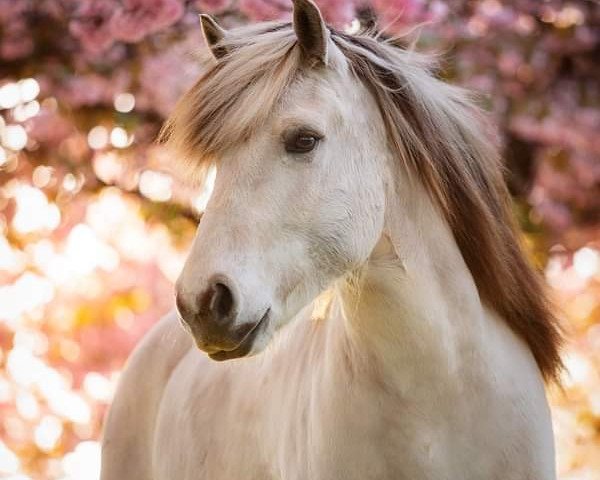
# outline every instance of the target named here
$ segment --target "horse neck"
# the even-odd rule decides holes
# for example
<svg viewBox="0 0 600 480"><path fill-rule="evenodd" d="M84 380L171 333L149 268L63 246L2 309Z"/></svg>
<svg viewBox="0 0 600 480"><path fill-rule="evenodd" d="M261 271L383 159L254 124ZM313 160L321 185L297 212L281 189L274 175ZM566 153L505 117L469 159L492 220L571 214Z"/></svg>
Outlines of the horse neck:
<svg viewBox="0 0 600 480"><path fill-rule="evenodd" d="M487 313L480 302L476 286L447 224L421 187L417 186L410 189L404 188L404 195L391 194L388 199L386 224L383 235L367 263L356 274L340 283L337 290L343 329L353 355L391 368L408 389L417 378L421 382L430 376L458 377L468 362L463 354L483 347L482 342ZM418 377L412 374L418 369Z"/></svg>

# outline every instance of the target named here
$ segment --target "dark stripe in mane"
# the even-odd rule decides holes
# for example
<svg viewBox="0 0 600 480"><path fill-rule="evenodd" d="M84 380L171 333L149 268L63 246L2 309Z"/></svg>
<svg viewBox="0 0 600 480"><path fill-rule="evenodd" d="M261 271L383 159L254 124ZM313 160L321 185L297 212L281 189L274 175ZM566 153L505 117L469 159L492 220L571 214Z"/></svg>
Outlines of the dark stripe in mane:
<svg viewBox="0 0 600 480"><path fill-rule="evenodd" d="M498 312L516 334L525 340L532 352L541 371L547 379L556 379L562 367L559 351L562 339L559 323L553 312L540 276L531 266L522 250L512 213L510 197L502 173L502 166L492 139L483 134L484 119L474 106L466 102L464 96L451 96L446 105L428 104L427 93L403 77L400 69L392 70L385 67L394 61L380 42L370 37L357 37L334 32L332 38L347 58L354 73L372 93L380 109L386 125L391 148L399 153L408 168L414 171L430 193L448 221L461 252L478 288L482 300ZM372 56L385 60L380 63L373 61ZM435 119L444 121L444 125L435 124ZM348 49L348 42L356 48Z"/></svg>

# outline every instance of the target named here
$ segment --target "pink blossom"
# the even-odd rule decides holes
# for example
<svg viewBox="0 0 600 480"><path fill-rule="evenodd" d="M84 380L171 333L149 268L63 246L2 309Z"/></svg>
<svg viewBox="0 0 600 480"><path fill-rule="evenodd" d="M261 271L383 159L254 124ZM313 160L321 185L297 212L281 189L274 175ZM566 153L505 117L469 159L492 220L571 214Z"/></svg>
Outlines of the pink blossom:
<svg viewBox="0 0 600 480"><path fill-rule="evenodd" d="M20 2L13 0L0 0L0 23L4 24L8 24L18 19L26 12L28 5L24 2Z"/></svg>
<svg viewBox="0 0 600 480"><path fill-rule="evenodd" d="M72 62L74 72L84 72L88 70L91 64L94 64L100 62L105 65L117 65L127 60L127 48L125 44L121 43L115 43L106 51L99 55L90 51L82 51L79 55L75 55ZM127 72L127 69L116 69L115 74L123 72Z"/></svg>
<svg viewBox="0 0 600 480"><path fill-rule="evenodd" d="M46 144L56 145L73 133L74 128L72 124L55 112L46 110L42 110L39 114L27 121L26 125L28 133L33 139Z"/></svg>
<svg viewBox="0 0 600 480"><path fill-rule="evenodd" d="M195 39L194 43L187 40L158 55L145 57L142 64L139 78L141 87L137 99L138 108L146 110L153 110L166 117L171 112L177 100L197 79L200 73L200 65L189 54L200 41Z"/></svg>
<svg viewBox="0 0 600 480"><path fill-rule="evenodd" d="M73 0L39 0L35 2L35 6L31 6L30 8L34 9L38 12L48 16L55 20L60 21L66 16L66 12L73 9Z"/></svg>
<svg viewBox="0 0 600 480"><path fill-rule="evenodd" d="M22 21L18 20L5 25L0 45L0 57L6 60L15 60L30 55L34 48L33 40L27 33L25 24Z"/></svg>
<svg viewBox="0 0 600 480"><path fill-rule="evenodd" d="M118 4L113 0L84 0L76 12L75 17L69 24L70 32L81 41L85 49L93 53L100 53L108 49L113 44L114 39L111 33L111 20Z"/></svg>
<svg viewBox="0 0 600 480"><path fill-rule="evenodd" d="M80 75L69 77L64 83L58 93L59 98L70 105L77 107L84 106L91 106L101 104L111 104L114 96L117 92L124 91L129 83L129 72L125 71L120 71L109 78L96 74Z"/></svg>
<svg viewBox="0 0 600 480"><path fill-rule="evenodd" d="M449 14L449 9L448 4L441 0L434 0L429 6L429 13L432 21L438 22L445 18Z"/></svg>
<svg viewBox="0 0 600 480"><path fill-rule="evenodd" d="M123 7L116 12L111 22L111 27L113 35L118 39L128 42L138 42L147 35L158 31L171 25L181 18L184 12L184 8L180 0L124 0Z"/></svg>
<svg viewBox="0 0 600 480"><path fill-rule="evenodd" d="M196 0L194 4L199 11L206 13L218 14L223 12L229 8L231 4L231 0Z"/></svg>
<svg viewBox="0 0 600 480"><path fill-rule="evenodd" d="M330 24L337 27L342 27L350 24L356 15L355 2L351 0L319 0L317 2L325 20Z"/></svg>
<svg viewBox="0 0 600 480"><path fill-rule="evenodd" d="M89 106L105 102L110 98L108 81L105 78L98 75L88 75L86 76L76 76L69 79L65 85L65 90L69 103L76 106Z"/></svg>
<svg viewBox="0 0 600 480"><path fill-rule="evenodd" d="M578 154L574 154L571 159L571 166L577 183L585 188L593 188L597 185L600 185L600 162L592 155Z"/></svg>
<svg viewBox="0 0 600 480"><path fill-rule="evenodd" d="M291 2L280 0L240 0L238 7L240 11L251 19L257 21L281 19L290 17L291 13Z"/></svg>
<svg viewBox="0 0 600 480"><path fill-rule="evenodd" d="M510 77L515 75L518 69L523 63L523 59L518 51L512 50L507 49L507 51L500 54L497 61L498 67L500 72L506 76Z"/></svg>
<svg viewBox="0 0 600 480"><path fill-rule="evenodd" d="M571 212L565 205L551 201L546 201L534 207L534 210L547 226L557 231L564 231L571 225L573 220Z"/></svg>
<svg viewBox="0 0 600 480"><path fill-rule="evenodd" d="M423 21L430 19L424 0L373 0L372 5L378 15L380 22L380 28L387 30L396 31Z"/></svg>

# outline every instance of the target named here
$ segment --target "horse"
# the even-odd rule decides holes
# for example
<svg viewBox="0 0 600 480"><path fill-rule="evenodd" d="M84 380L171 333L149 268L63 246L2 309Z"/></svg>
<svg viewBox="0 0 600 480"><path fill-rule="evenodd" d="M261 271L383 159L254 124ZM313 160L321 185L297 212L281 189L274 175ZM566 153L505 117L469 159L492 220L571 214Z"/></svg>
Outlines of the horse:
<svg viewBox="0 0 600 480"><path fill-rule="evenodd" d="M226 30L204 14L200 21L206 44L203 72L196 84L180 99L159 138L199 179L208 168L217 168L215 186L175 289L175 308L150 331L127 363L104 427L101 479L178 480L350 480L354 479L545 480L556 479L552 424L544 386L559 379L561 330L537 271L527 260L515 227L495 134L472 94L436 78L434 58L367 32L352 35L328 27L312 0L294 0L292 21L268 22Z"/></svg>

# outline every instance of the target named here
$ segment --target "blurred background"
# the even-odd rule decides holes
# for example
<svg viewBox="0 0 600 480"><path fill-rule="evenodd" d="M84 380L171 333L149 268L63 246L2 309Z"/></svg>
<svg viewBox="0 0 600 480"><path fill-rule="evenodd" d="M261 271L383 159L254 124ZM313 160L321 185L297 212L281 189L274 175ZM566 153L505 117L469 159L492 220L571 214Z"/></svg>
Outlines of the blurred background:
<svg viewBox="0 0 600 480"><path fill-rule="evenodd" d="M224 26L291 16L290 0L0 0L0 479L98 479L101 422L128 354L144 332L172 306L174 282L210 192L210 184L193 188L176 179L168 154L152 142L177 98L201 73L193 52L203 47L196 13L213 13ZM564 389L551 391L560 479L600 480L600 2L593 0L556 1L316 0L329 23L351 32L376 23L388 35L405 33L419 27L419 48L444 52L441 76L477 91L498 124L517 215L532 259L545 274L571 336L565 352Z"/></svg>

